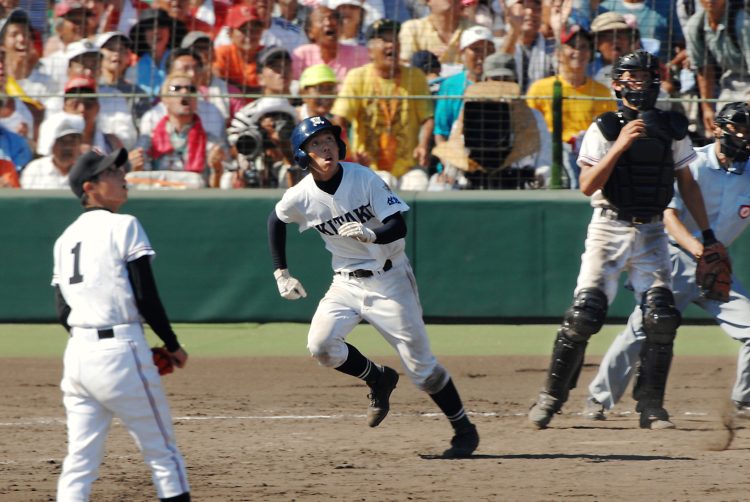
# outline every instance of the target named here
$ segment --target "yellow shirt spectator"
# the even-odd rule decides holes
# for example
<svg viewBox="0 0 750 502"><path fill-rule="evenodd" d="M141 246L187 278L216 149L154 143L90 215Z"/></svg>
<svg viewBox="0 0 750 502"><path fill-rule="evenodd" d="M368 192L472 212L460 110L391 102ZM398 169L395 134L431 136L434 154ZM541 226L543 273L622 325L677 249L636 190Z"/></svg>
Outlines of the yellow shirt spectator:
<svg viewBox="0 0 750 502"><path fill-rule="evenodd" d="M606 100L564 99L562 105L562 141L567 142L582 132L587 130L589 126L599 114L609 111L617 111L616 103L612 97L611 90L592 79L587 79L585 84L578 87L574 87L564 79L560 78L562 85L562 93L564 97L587 97L610 98ZM551 76L532 83L527 92L527 102L530 107L539 110L544 116L548 128L552 132L552 99L539 99L545 96L549 97L553 96L553 84L557 77Z"/></svg>
<svg viewBox="0 0 750 502"><path fill-rule="evenodd" d="M371 158L370 166L376 170L386 170L396 177L400 177L417 164L413 156L414 150L418 145L421 124L434 116L432 102L428 99L361 99L356 96L430 96L426 78L420 70L402 66L396 79L385 79L378 76L372 63L349 71L338 94L343 97L336 99L331 114L345 118L351 125L350 137L351 141L350 148L352 152L365 153ZM389 155L393 157L391 163L388 159Z"/></svg>

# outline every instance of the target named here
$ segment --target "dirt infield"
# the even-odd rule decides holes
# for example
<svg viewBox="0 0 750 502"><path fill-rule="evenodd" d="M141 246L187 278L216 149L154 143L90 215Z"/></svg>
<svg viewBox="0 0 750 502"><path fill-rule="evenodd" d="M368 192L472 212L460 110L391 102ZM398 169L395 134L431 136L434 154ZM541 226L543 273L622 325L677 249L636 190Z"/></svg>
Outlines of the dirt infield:
<svg viewBox="0 0 750 502"><path fill-rule="evenodd" d="M350 378L319 367L308 358L192 359L188 368L166 378L179 444L187 460L194 500L231 501L340 500L344 501L589 500L747 501L750 430L740 429L728 450L712 451L728 437L720 419L734 375L734 361L729 358L676 358L670 380L667 405L679 429L663 431L641 431L630 400L621 404L606 422L587 422L579 415L583 389L575 390L562 416L557 416L547 431L529 429L524 415L543 380L547 357L443 357L481 434L482 441L474 459L452 460L429 458L446 448L452 432L431 401L403 378L392 398L392 414L374 430L365 426L366 388ZM62 367L58 359L0 359L0 501L54 501L55 485L65 451L64 413L58 384ZM107 455L91 499L97 501L143 501L156 499L149 474L128 434L116 423L109 437ZM586 364L580 383L588 383L595 368ZM397 364L392 357L382 362Z"/></svg>

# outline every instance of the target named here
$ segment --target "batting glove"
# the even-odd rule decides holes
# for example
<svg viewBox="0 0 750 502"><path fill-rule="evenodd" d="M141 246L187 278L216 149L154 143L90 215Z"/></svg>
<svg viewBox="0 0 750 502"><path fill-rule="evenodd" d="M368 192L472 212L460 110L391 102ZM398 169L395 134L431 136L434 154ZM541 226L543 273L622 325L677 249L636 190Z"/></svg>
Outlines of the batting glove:
<svg viewBox="0 0 750 502"><path fill-rule="evenodd" d="M347 222L339 227L338 232L340 236L353 238L362 242L371 243L376 240L376 234L370 229L358 222Z"/></svg>
<svg viewBox="0 0 750 502"><path fill-rule="evenodd" d="M276 279L278 289L281 297L290 300L294 300L306 297L307 295L300 281L295 278L290 276L288 269L277 269L273 272Z"/></svg>

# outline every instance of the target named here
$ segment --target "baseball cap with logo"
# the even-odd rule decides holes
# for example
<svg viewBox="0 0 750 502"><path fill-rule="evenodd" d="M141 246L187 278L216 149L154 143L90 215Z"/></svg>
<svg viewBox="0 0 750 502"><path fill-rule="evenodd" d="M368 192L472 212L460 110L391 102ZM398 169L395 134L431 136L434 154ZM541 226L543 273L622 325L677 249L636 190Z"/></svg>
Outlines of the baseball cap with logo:
<svg viewBox="0 0 750 502"><path fill-rule="evenodd" d="M82 197L84 193L83 186L86 181L90 181L110 167L120 167L125 165L128 161L128 154L126 149L122 148L109 155L105 155L93 150L86 153L79 157L70 172L68 178L71 189L78 198Z"/></svg>
<svg viewBox="0 0 750 502"><path fill-rule="evenodd" d="M387 19L379 19L370 25L367 29L365 37L368 41L374 38L381 38L385 35L390 35L394 34L398 35L401 26L398 21Z"/></svg>
<svg viewBox="0 0 750 502"><path fill-rule="evenodd" d="M252 21L255 22L262 23L263 21L255 8L245 4L238 4L229 9L226 19L226 24L229 28L238 29L247 23Z"/></svg>
<svg viewBox="0 0 750 502"><path fill-rule="evenodd" d="M490 29L484 26L476 25L464 30L461 35L459 47L461 51L479 41L487 41L494 42L494 38Z"/></svg>
<svg viewBox="0 0 750 502"><path fill-rule="evenodd" d="M96 54L101 54L99 46L88 40L83 39L69 44L65 50L65 55L69 62L76 58L85 54L95 53Z"/></svg>
<svg viewBox="0 0 750 502"><path fill-rule="evenodd" d="M92 77L78 76L70 79L66 84L64 90L64 94L81 94L88 93L92 94L96 92L96 82Z"/></svg>
<svg viewBox="0 0 750 502"><path fill-rule="evenodd" d="M517 80L516 67L514 56L503 52L499 52L489 56L484 60L483 67L483 73L486 78L508 77L513 79L514 81Z"/></svg>
<svg viewBox="0 0 750 502"><path fill-rule="evenodd" d="M311 66L310 66L304 70L300 76L299 83L300 90L308 87L315 86L324 83L338 83L337 77L333 69L329 66L323 63Z"/></svg>
<svg viewBox="0 0 750 502"><path fill-rule="evenodd" d="M560 42L563 44L574 45L575 40L578 36L584 38L590 42L593 42L592 34L579 25L575 24L566 29L563 30L560 35Z"/></svg>

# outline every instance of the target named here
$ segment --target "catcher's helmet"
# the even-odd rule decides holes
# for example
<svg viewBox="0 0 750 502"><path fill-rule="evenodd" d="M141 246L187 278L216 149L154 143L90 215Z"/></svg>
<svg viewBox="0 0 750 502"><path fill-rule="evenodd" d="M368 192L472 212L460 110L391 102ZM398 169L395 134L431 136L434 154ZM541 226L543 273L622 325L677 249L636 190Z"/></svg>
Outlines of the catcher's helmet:
<svg viewBox="0 0 750 502"><path fill-rule="evenodd" d="M310 159L308 155L303 149L304 143L315 135L325 131L331 131L336 139L339 149L339 159L343 160L346 155L346 145L341 138L341 128L333 124L327 119L321 116L312 116L300 122L295 128L291 137L292 148L295 162L303 169L307 169L309 165Z"/></svg>
<svg viewBox="0 0 750 502"><path fill-rule="evenodd" d="M655 56L643 50L639 50L621 56L614 64L612 72L612 80L621 82L624 72L646 71L651 75L649 81L645 82L642 89L632 89L626 84L623 90L615 92L618 98L623 97L632 105L641 110L648 110L654 108L659 92L660 87L659 68L659 59Z"/></svg>
<svg viewBox="0 0 750 502"><path fill-rule="evenodd" d="M716 115L714 121L724 132L719 139L721 147L722 154L736 162L742 162L750 158L750 104L743 102L733 102L725 105Z"/></svg>

